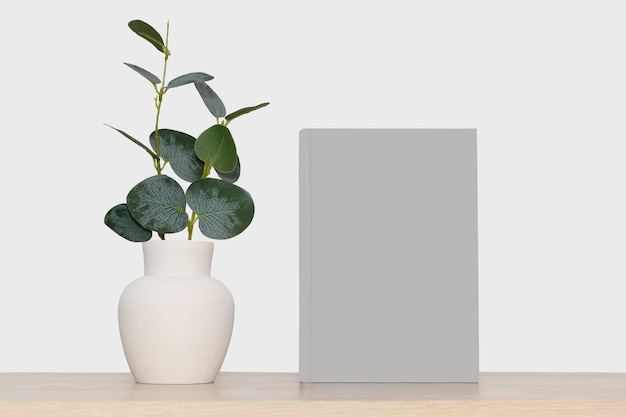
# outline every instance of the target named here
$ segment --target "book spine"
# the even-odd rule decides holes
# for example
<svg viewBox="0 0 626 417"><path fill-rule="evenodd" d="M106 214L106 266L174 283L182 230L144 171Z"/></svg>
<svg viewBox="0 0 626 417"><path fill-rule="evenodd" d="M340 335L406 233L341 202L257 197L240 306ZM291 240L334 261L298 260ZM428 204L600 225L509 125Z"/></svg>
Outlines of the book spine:
<svg viewBox="0 0 626 417"><path fill-rule="evenodd" d="M312 142L311 144L312 133L311 129L301 129L299 136L299 252L300 317L299 372L301 382L312 382L312 273L311 220L312 212L311 179L312 173L311 158Z"/></svg>

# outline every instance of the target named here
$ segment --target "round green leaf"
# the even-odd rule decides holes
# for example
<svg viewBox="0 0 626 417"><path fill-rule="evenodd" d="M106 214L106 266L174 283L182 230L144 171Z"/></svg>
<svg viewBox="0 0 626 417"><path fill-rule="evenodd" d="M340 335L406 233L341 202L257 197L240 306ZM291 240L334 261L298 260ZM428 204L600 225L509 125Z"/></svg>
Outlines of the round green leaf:
<svg viewBox="0 0 626 417"><path fill-rule="evenodd" d="M188 134L174 130L164 129L159 129L159 149L161 158L165 161L169 162L174 172L182 179L186 181L191 182L201 178L204 164L197 156L194 149L196 139ZM153 149L156 153L156 136L154 131L150 136L150 143Z"/></svg>
<svg viewBox="0 0 626 417"><path fill-rule="evenodd" d="M185 211L186 204L185 193L181 186L173 179L165 175L155 175L144 180L131 189L127 196L127 206L133 218L145 228L162 233L175 233L183 230L187 225L188 217Z"/></svg>
<svg viewBox="0 0 626 417"><path fill-rule="evenodd" d="M248 227L254 216L254 204L252 198L248 192L237 186L221 180L212 178L207 178L192 182L187 191L187 201L190 207L198 217L199 228L202 234L211 239L226 239L236 236Z"/></svg>
<svg viewBox="0 0 626 417"><path fill-rule="evenodd" d="M104 223L115 232L127 240L134 242L144 242L150 240L153 232L141 226L132 216L126 205L128 204L119 204L108 211L105 216Z"/></svg>
<svg viewBox="0 0 626 417"><path fill-rule="evenodd" d="M195 143L195 153L202 161L207 163L217 170L224 172L230 172L235 169L237 162L237 156L235 144L229 129L225 126L216 124L201 133Z"/></svg>
<svg viewBox="0 0 626 417"><path fill-rule="evenodd" d="M166 48L162 38L160 34L151 26L145 22L140 20L133 20L128 23L129 28L138 35L146 40L152 44L158 50L166 54Z"/></svg>
<svg viewBox="0 0 626 417"><path fill-rule="evenodd" d="M194 84L202 99L206 106L214 117L218 118L226 116L226 110L224 105L222 101L219 97L206 83L202 82L196 82Z"/></svg>
<svg viewBox="0 0 626 417"><path fill-rule="evenodd" d="M230 172L225 173L220 171L216 169L216 172L221 179L225 181L230 183L234 183L239 179L241 170L239 158L238 157L236 166L234 170Z"/></svg>
<svg viewBox="0 0 626 417"><path fill-rule="evenodd" d="M208 74L200 72L194 72L177 77L173 79L168 83L167 88L172 88L188 84L197 82L201 83L207 81L212 80L214 77Z"/></svg>

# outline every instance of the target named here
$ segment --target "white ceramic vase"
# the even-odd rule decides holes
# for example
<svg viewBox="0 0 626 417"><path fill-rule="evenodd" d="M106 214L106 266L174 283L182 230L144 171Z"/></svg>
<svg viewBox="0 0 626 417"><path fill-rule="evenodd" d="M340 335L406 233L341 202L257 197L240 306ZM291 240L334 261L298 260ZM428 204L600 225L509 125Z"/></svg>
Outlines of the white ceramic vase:
<svg viewBox="0 0 626 417"><path fill-rule="evenodd" d="M136 279L125 288L120 297L118 313L120 334L125 355L135 382L153 384L187 384L210 383L214 381L223 363L231 337L234 319L234 304L232 295L225 284L210 276L214 242L181 240L151 240L143 243L144 267L144 276Z"/></svg>

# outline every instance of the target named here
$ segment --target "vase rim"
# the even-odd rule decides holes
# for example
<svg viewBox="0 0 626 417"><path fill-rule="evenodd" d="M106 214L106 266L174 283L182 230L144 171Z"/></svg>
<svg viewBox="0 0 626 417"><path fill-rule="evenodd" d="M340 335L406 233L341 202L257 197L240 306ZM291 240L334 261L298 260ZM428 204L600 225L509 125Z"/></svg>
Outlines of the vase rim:
<svg viewBox="0 0 626 417"><path fill-rule="evenodd" d="M180 239L166 240L157 239L144 242L142 247L144 262L144 276L210 276L214 245L212 241L200 240L197 241Z"/></svg>
<svg viewBox="0 0 626 417"><path fill-rule="evenodd" d="M142 242L143 247L150 246L158 246L156 245L165 246L192 246L190 245L213 247L215 242L204 240L199 240L177 239L164 240L158 239L153 239L148 241Z"/></svg>

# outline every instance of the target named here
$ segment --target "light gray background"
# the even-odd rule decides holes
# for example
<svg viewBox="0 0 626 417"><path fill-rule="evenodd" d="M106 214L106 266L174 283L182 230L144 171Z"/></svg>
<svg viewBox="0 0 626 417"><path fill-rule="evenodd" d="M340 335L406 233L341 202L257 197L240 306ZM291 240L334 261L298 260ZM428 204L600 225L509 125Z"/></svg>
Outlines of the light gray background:
<svg viewBox="0 0 626 417"><path fill-rule="evenodd" d="M230 287L237 304L235 328L224 371L298 371L298 131L308 127L385 127L450 128L471 126L478 129L478 171L481 371L626 371L625 293L626 287L626 199L623 191L626 174L626 66L623 1L415 1L199 2L131 1L92 2L35 0L31 2L3 2L0 8L2 157L2 248L0 283L0 371L126 371L117 330L116 304L123 287L142 273L140 247L120 239L103 225L102 216L137 182L152 173L146 154L105 126L105 121L139 136L152 125L154 112L150 85L121 63L127 61L158 72L160 57L150 45L133 35L125 26L130 19L143 18L163 31L167 18L172 22L170 75L203 70L216 76L212 84L230 109L271 100L271 106L232 123L244 167L241 183L254 195L258 210L251 228L240 237L217 245L213 273ZM198 133L213 121L192 89L181 89L166 96L162 126Z"/></svg>

